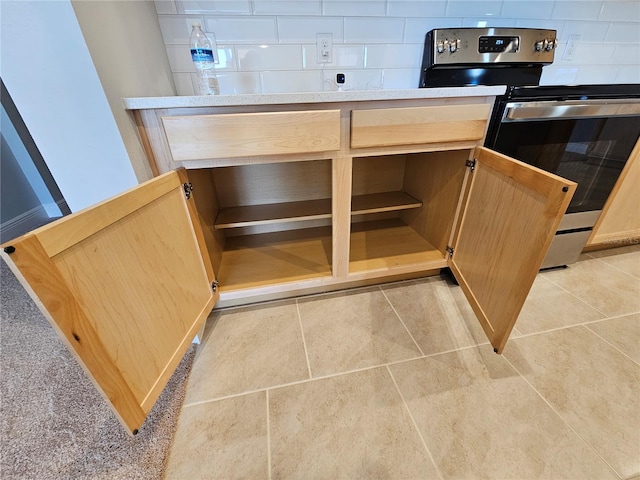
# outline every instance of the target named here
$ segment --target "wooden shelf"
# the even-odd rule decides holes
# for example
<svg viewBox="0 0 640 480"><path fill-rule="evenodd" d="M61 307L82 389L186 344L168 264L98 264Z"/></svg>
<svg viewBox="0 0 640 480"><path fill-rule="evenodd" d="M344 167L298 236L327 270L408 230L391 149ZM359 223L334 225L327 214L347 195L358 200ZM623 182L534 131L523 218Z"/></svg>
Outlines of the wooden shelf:
<svg viewBox="0 0 640 480"><path fill-rule="evenodd" d="M219 212L215 222L215 229L222 229L244 227L298 221L331 218L331 199L320 199L316 200L222 208ZM394 211L421 207L422 203L404 192L397 191L354 196L352 200L352 215L356 215Z"/></svg>
<svg viewBox="0 0 640 480"><path fill-rule="evenodd" d="M294 221L301 221L326 218L331 218L331 199L320 199L315 200L235 207L221 208L215 222L215 228L219 229L243 227L287 222Z"/></svg>
<svg viewBox="0 0 640 480"><path fill-rule="evenodd" d="M350 273L353 273L418 265L433 264L430 268L441 268L446 266L445 254L437 249L414 230L399 219L391 219L378 221L353 224L350 239Z"/></svg>
<svg viewBox="0 0 640 480"><path fill-rule="evenodd" d="M223 290L231 290L272 285L332 275L331 264L332 239L330 226L281 232L231 237L226 239L225 248L217 277Z"/></svg>
<svg viewBox="0 0 640 480"><path fill-rule="evenodd" d="M406 193L401 191L396 191L392 192L388 192L360 195L352 197L351 215L355 215L397 211L407 209L418 208L422 206L422 202L418 200Z"/></svg>

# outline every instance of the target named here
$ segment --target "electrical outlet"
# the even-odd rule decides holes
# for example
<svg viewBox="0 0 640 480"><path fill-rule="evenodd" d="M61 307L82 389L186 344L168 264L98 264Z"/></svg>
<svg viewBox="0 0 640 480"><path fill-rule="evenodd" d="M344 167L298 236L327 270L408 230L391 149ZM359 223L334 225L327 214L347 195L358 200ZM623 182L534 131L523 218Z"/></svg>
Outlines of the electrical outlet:
<svg viewBox="0 0 640 480"><path fill-rule="evenodd" d="M331 63L333 60L333 48L332 33L319 33L316 35L317 53L317 63Z"/></svg>
<svg viewBox="0 0 640 480"><path fill-rule="evenodd" d="M573 60L577 46L577 44L582 36L578 34L573 34L568 37L567 44L563 53L562 60L569 61Z"/></svg>

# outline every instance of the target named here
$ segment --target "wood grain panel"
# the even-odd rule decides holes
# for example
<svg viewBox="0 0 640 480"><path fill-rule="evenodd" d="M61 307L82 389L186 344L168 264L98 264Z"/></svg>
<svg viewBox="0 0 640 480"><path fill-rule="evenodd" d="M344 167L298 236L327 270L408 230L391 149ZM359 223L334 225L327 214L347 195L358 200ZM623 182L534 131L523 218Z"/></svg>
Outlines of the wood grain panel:
<svg viewBox="0 0 640 480"><path fill-rule="evenodd" d="M282 155L309 152L333 151L340 149L340 110L319 110L317 111L303 111L177 116L164 116L162 120L173 159L177 161L260 155Z"/></svg>
<svg viewBox="0 0 640 480"><path fill-rule="evenodd" d="M218 298L211 290L212 269L203 259L206 249L194 208L186 199L182 188L183 172L173 172L146 183L123 195L44 227L10 243L17 250L6 258L22 276L53 326L64 338L99 388L109 400L124 425L132 432L139 427L164 387ZM75 243L66 242L63 248L52 248L56 252L53 256L40 244L41 239L60 239L58 229L71 235ZM92 225L79 235L73 236L72 225ZM128 200L137 208L125 207Z"/></svg>
<svg viewBox="0 0 640 480"><path fill-rule="evenodd" d="M332 240L330 228L314 228L283 232L228 238L218 278L222 287L225 291L274 285L331 276L331 244Z"/></svg>
<svg viewBox="0 0 640 480"><path fill-rule="evenodd" d="M391 219L379 221L359 223L352 225L350 244L350 273L354 273L379 270L391 270L404 267L413 267L417 270L420 266L434 262L438 263L423 269L435 268L446 265L443 254L410 227L398 219Z"/></svg>
<svg viewBox="0 0 640 480"><path fill-rule="evenodd" d="M437 143L444 142L457 142L483 139L491 107L488 103L473 105L455 105L403 108L355 110L351 112L351 147L355 148Z"/></svg>
<svg viewBox="0 0 640 480"><path fill-rule="evenodd" d="M576 187L575 183L483 148L477 148L476 153L477 164L473 173L467 203L451 261L451 267L495 349L501 352L513 327Z"/></svg>

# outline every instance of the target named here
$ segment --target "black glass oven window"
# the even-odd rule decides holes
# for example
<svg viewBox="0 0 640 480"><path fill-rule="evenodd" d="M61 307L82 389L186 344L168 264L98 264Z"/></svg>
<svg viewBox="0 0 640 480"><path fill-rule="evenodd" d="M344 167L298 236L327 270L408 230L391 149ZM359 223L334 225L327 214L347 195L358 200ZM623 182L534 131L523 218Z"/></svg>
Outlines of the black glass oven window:
<svg viewBox="0 0 640 480"><path fill-rule="evenodd" d="M505 154L578 183L578 187L566 213L574 213L602 209L640 135L640 117L614 117L612 118L599 118L529 121L506 123L500 125L494 149Z"/></svg>

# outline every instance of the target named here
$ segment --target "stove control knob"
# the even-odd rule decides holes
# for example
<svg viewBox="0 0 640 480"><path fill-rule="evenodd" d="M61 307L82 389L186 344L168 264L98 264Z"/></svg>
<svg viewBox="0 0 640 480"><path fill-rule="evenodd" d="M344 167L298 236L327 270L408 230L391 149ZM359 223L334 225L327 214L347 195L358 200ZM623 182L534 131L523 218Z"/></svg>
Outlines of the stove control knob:
<svg viewBox="0 0 640 480"><path fill-rule="evenodd" d="M553 39L549 41L545 48L548 51L550 51L557 47L557 39Z"/></svg>
<svg viewBox="0 0 640 480"><path fill-rule="evenodd" d="M450 53L453 53L457 51L459 47L460 40L459 39L455 39L451 41L450 40L449 47Z"/></svg>
<svg viewBox="0 0 640 480"><path fill-rule="evenodd" d="M535 43L535 50L537 51L541 51L547 49L548 45L548 40L546 39L542 40Z"/></svg>
<svg viewBox="0 0 640 480"><path fill-rule="evenodd" d="M437 52L439 53L443 53L445 49L445 41L439 41L437 44Z"/></svg>

